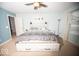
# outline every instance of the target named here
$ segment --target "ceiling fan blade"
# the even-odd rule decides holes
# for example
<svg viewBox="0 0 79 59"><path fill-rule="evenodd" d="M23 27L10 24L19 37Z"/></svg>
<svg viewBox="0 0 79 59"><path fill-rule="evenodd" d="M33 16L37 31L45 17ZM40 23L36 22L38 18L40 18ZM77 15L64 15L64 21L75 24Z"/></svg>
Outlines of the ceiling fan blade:
<svg viewBox="0 0 79 59"><path fill-rule="evenodd" d="M47 5L40 3L40 6L47 7Z"/></svg>
<svg viewBox="0 0 79 59"><path fill-rule="evenodd" d="M26 3L28 4L24 4L27 5L33 5L33 3Z"/></svg>

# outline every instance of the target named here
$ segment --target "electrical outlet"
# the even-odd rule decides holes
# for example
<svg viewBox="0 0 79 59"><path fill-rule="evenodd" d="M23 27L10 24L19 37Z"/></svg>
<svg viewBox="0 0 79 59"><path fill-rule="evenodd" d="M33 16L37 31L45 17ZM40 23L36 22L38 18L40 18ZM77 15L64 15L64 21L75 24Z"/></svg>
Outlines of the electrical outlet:
<svg viewBox="0 0 79 59"><path fill-rule="evenodd" d="M0 43L2 41L0 38Z"/></svg>

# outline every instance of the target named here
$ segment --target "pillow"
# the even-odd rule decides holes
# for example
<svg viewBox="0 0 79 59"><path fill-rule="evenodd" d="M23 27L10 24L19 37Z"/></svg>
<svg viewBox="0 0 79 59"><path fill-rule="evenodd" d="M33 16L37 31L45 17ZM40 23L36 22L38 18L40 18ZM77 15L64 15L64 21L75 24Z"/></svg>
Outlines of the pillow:
<svg viewBox="0 0 79 59"><path fill-rule="evenodd" d="M36 32L40 31L40 28L36 27L32 27L28 30L31 32Z"/></svg>
<svg viewBox="0 0 79 59"><path fill-rule="evenodd" d="M38 28L36 27L31 27L30 30L38 30Z"/></svg>

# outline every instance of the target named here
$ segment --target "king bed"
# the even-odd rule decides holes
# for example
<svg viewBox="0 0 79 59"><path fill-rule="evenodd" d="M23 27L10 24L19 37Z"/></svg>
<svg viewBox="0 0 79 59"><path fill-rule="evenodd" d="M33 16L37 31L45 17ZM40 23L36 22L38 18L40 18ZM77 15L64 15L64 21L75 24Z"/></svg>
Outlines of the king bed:
<svg viewBox="0 0 79 59"><path fill-rule="evenodd" d="M26 32L17 37L16 46L17 51L58 51L59 49L60 44L57 42L57 38L56 35L51 32Z"/></svg>
<svg viewBox="0 0 79 59"><path fill-rule="evenodd" d="M32 27L28 30L26 30L26 32L18 36L17 35L16 42L16 50L19 51L59 51L60 43L59 45L58 40L55 34L46 28L43 28L39 29L36 27Z"/></svg>

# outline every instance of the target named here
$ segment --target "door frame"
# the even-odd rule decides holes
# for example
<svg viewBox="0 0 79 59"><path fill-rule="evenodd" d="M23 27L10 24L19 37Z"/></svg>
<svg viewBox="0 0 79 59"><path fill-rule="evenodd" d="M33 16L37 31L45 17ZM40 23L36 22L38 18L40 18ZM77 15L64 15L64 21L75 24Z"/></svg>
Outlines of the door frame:
<svg viewBox="0 0 79 59"><path fill-rule="evenodd" d="M7 18L9 29L9 31L12 39L11 31L10 27L9 18L8 19L9 16L14 17L14 19L16 18L15 17L15 16L8 14L7 13ZM14 20L14 22L16 21ZM15 27L16 27L16 26L15 25ZM16 29L15 28L15 30L16 30Z"/></svg>

